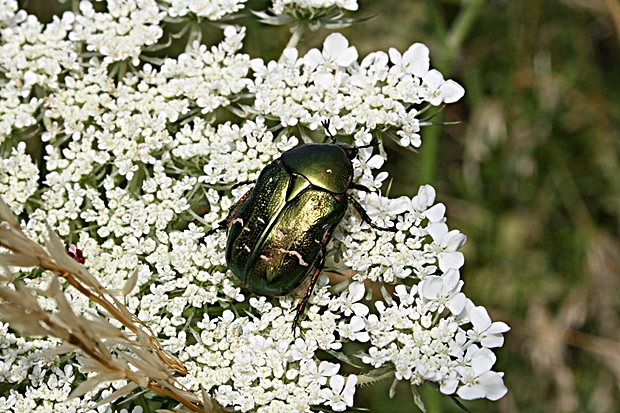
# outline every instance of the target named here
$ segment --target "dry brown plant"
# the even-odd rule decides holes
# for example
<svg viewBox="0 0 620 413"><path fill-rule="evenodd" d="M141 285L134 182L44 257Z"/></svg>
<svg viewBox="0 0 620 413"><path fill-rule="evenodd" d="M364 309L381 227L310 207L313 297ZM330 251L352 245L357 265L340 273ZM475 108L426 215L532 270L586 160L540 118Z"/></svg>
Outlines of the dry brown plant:
<svg viewBox="0 0 620 413"><path fill-rule="evenodd" d="M111 402L128 395L139 388L167 396L181 403L181 411L204 412L221 411L220 406L203 391L200 398L191 392L183 389L174 375L187 375L187 370L178 359L164 350L152 331L129 312L127 308L117 297L126 297L136 285L138 273L134 272L121 291L108 290L82 265L73 260L67 253L64 245L48 224L47 251L24 234L15 216L5 202L0 197L0 245L11 252L0 253L0 263L5 273L0 275L0 317L23 336L47 336L62 339L66 343L51 351L57 355L79 350L83 353L78 359L84 373L90 377L71 392L70 397L78 397L97 388L100 384L127 379L127 384L101 400L99 405ZM54 274L48 289L44 291L29 287L14 277L11 267L38 267ZM96 304L98 314L80 315L75 313L61 288L59 277L65 279L67 283ZM45 297L55 300L58 309L51 313L44 310L39 304L37 296ZM118 327L108 320L114 320L123 326Z"/></svg>

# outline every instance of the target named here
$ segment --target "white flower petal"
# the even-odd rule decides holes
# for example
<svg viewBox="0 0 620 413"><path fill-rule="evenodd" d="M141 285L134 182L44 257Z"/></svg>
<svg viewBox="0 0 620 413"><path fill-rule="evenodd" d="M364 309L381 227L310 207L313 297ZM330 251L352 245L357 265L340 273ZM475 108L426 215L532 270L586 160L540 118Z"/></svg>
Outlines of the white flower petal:
<svg viewBox="0 0 620 413"><path fill-rule="evenodd" d="M352 302L356 302L362 299L364 295L366 292L365 286L363 282L353 282L349 287L350 297L350 301Z"/></svg>
<svg viewBox="0 0 620 413"><path fill-rule="evenodd" d="M440 388L441 393L448 395L450 395L454 393L459 383L460 382L456 379L449 379L442 382Z"/></svg>
<svg viewBox="0 0 620 413"><path fill-rule="evenodd" d="M441 221L444 217L445 216L446 208L444 204L436 204L430 208L425 211L424 214L431 222L437 222Z"/></svg>
<svg viewBox="0 0 620 413"><path fill-rule="evenodd" d="M385 161L385 159L378 154L376 154L370 158L371 159L367 161L368 166L372 168L373 169L378 169L382 167Z"/></svg>
<svg viewBox="0 0 620 413"><path fill-rule="evenodd" d="M502 374L493 371L489 371L480 376L479 379L486 391L486 398L493 401L497 400L504 396L507 392L507 389L503 382Z"/></svg>
<svg viewBox="0 0 620 413"><path fill-rule="evenodd" d="M479 385L473 385L469 384L458 389L457 394L460 397L465 400L472 400L481 398L485 398L486 393L485 389Z"/></svg>
<svg viewBox="0 0 620 413"><path fill-rule="evenodd" d="M397 215L402 213L410 209L410 199L404 196L395 199L391 199L388 207L388 211L393 215Z"/></svg>
<svg viewBox="0 0 620 413"><path fill-rule="evenodd" d="M394 65L396 65L400 64L402 56L400 52L395 48L389 48L388 52L390 60Z"/></svg>
<svg viewBox="0 0 620 413"><path fill-rule="evenodd" d="M439 257L439 267L442 271L446 272L450 269L457 269L461 268L464 264L464 255L459 252L454 252L449 251L442 253Z"/></svg>
<svg viewBox="0 0 620 413"><path fill-rule="evenodd" d="M460 85L452 80L448 80L440 86L440 94L443 98L443 102L448 104L453 103L459 100L463 97L465 93L465 89Z"/></svg>
<svg viewBox="0 0 620 413"><path fill-rule="evenodd" d="M493 322L491 326L491 327L488 328L487 333L490 334L501 334L506 332L510 330L510 328L506 323L502 322Z"/></svg>
<svg viewBox="0 0 620 413"><path fill-rule="evenodd" d="M303 59L304 64L309 71L313 71L323 60L323 55L318 49L314 48L314 49L309 50Z"/></svg>
<svg viewBox="0 0 620 413"><path fill-rule="evenodd" d="M328 362L326 361L322 361L319 366L318 370L322 376L334 376L339 371L340 365L333 363ZM311 362L312 365L315 362Z"/></svg>
<svg viewBox="0 0 620 413"><path fill-rule="evenodd" d="M335 394L339 394L343 391L345 381L344 377L339 375L335 375L330 378L330 386L331 388Z"/></svg>
<svg viewBox="0 0 620 413"><path fill-rule="evenodd" d="M407 60L409 63L409 68L408 72L416 76L421 77L427 73L429 69L430 63L430 57L429 59L430 52L427 46L421 43L414 43L403 55L403 60Z"/></svg>
<svg viewBox="0 0 620 413"><path fill-rule="evenodd" d="M432 92L436 91L440 87L444 81L443 75L438 71L434 69L430 69L422 78L423 84Z"/></svg>
<svg viewBox="0 0 620 413"><path fill-rule="evenodd" d="M492 334L494 335L488 335L480 340L480 344L485 347L488 348L497 348L503 346L504 340L504 339L503 335L498 335Z"/></svg>
<svg viewBox="0 0 620 413"><path fill-rule="evenodd" d="M491 326L492 322L490 317L486 309L482 306L478 306L471 309L468 314L470 320L476 332L482 332L487 330Z"/></svg>
<svg viewBox="0 0 620 413"><path fill-rule="evenodd" d="M455 315L459 315L463 310L465 307L466 301L467 299L464 293L458 293L451 298L447 306L451 312Z"/></svg>
<svg viewBox="0 0 620 413"><path fill-rule="evenodd" d="M435 223L431 222L426 228L427 231L436 243L440 243L443 238L448 232L448 228L446 224L442 223Z"/></svg>
<svg viewBox="0 0 620 413"><path fill-rule="evenodd" d="M441 277L435 276L430 276L424 280L419 283L419 291L420 295L429 300L435 300L441 295L443 287L443 281Z"/></svg>
<svg viewBox="0 0 620 413"><path fill-rule="evenodd" d="M451 230L441 241L441 245L448 251L456 251L466 243L467 237L463 234L456 230Z"/></svg>

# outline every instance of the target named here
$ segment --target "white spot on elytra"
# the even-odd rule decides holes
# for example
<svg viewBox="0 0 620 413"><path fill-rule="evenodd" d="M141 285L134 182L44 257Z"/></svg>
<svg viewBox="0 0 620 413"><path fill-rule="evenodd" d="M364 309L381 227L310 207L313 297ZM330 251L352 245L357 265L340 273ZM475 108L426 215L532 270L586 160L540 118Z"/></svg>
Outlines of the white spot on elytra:
<svg viewBox="0 0 620 413"><path fill-rule="evenodd" d="M232 221L231 225L234 225L235 223L239 223L243 226L244 224L243 219L239 218L237 218Z"/></svg>
<svg viewBox="0 0 620 413"><path fill-rule="evenodd" d="M331 174L332 172L332 170L331 169L327 169L327 171L326 172Z"/></svg>
<svg viewBox="0 0 620 413"><path fill-rule="evenodd" d="M307 265L309 264L304 261L302 256L296 251L292 251L283 249L279 249L280 252L293 255L293 256L297 257L298 261L299 261L299 265L304 266L309 266Z"/></svg>

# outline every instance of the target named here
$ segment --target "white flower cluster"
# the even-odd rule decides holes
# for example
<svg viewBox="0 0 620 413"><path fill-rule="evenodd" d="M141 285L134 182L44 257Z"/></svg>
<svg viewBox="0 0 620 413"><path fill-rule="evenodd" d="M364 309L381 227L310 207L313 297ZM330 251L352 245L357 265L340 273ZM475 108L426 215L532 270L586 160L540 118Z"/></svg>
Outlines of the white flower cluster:
<svg viewBox="0 0 620 413"><path fill-rule="evenodd" d="M395 233L362 230L358 219L352 215L345 223L345 234L336 234L336 238L341 244L342 254L345 264L356 271L355 279L395 283L399 279L410 277L421 280L437 272L437 267L443 274L452 269L457 270L464 264L463 254L457 251L466 242L466 237L457 230L449 231L444 218L446 207L442 204L434 205L435 191L433 187L424 184L414 198L401 197L396 199L389 199L374 193L366 195L362 203L372 220L379 225L385 227L395 226L399 231ZM432 241L426 242L429 235Z"/></svg>
<svg viewBox="0 0 620 413"><path fill-rule="evenodd" d="M81 14L76 15L76 24L68 39L76 42L84 41L88 51L101 53L108 63L125 60L131 58L135 66L139 64L138 58L144 47L155 44L164 33L159 23L167 13L160 11L156 0L107 0L107 13L97 13L90 1L81 1L79 5Z"/></svg>
<svg viewBox="0 0 620 413"><path fill-rule="evenodd" d="M226 15L231 14L243 9L244 3L248 0L165 0L165 3L169 4L168 13L171 17L182 17L191 13L192 14L199 18L205 18L213 21L218 20Z"/></svg>
<svg viewBox="0 0 620 413"><path fill-rule="evenodd" d="M10 21L10 19L14 18L19 6L17 0L5 0L0 3L0 21L6 22Z"/></svg>
<svg viewBox="0 0 620 413"><path fill-rule="evenodd" d="M263 167L299 143L289 127L315 129L328 118L333 131L353 135L357 145L368 145L378 130L395 129L402 145L420 146L419 123L412 105L437 105L457 101L465 91L430 68L428 48L417 43L402 55L395 50L373 53L358 63L356 51L341 34L329 35L321 52L315 48L299 59L295 49L286 49L282 61L265 63L241 53L244 28L225 27L223 42L211 48L194 42L185 53L166 59L159 68L145 64L119 78L110 78L120 61L130 59L136 64L145 48L159 40L164 15L214 18L242 7L242 1L168 2L170 8L149 0L109 1L107 12L95 12L90 2L80 2L80 15L69 13L45 26L19 10L13 0L0 0L0 82L0 142L8 157L0 161L0 194L17 213L33 210L21 223L29 237L43 244L48 221L58 234L84 251L85 265L107 288L120 289L137 268L138 284L126 305L163 340L165 348L181 359L191 374L179 380L193 391L207 390L223 406L246 412L310 411L313 407L342 411L352 406L357 383L372 381L364 372L347 375L336 362L319 355L345 351L349 342L366 343L367 351L356 355L369 367L391 369L397 378L417 385L431 380L445 393L468 399L485 397L494 401L506 392L500 373L491 371L495 358L489 349L502 346L506 324L492 323L483 307L477 307L462 294L459 270L465 261L458 251L467 238L446 225L445 206L435 203L435 189L424 185L414 198L389 199L374 193L356 193L374 224L398 229L393 233L370 229L351 211L336 231L328 259L357 272L348 288L332 290L325 277L319 279L294 336L292 329L296 297L267 298L246 294L241 282L227 269L224 257L226 233L206 234L248 188L230 191L231 184L256 179ZM28 341L6 334L0 336L0 380L25 391L0 396L0 411L78 411L87 407L95 393L66 402L67 391L75 386L71 360L62 365L59 358L36 358L38 349L58 345L54 340ZM353 161L355 182L378 191L388 174L380 170L386 159L365 147ZM45 167L43 176L15 137L32 125L41 129ZM368 304L364 281L394 285L397 298ZM357 9L355 1L295 2L296 7ZM222 107L249 117L235 122L213 122ZM84 297L68 291L68 299L79 312L93 311ZM21 274L29 286L45 288L50 277ZM102 58L80 56L79 41ZM37 376L55 377L53 389ZM244 96L244 107L233 104ZM51 300L43 307L53 311Z"/></svg>
<svg viewBox="0 0 620 413"><path fill-rule="evenodd" d="M388 363L394 366L396 379L409 380L414 386L429 381L439 383L441 392L448 395L455 393L465 400L484 398L496 400L504 396L507 390L503 383L503 374L491 371L496 359L490 348L499 347L504 343L502 334L510 329L502 322L492 323L484 307L477 307L460 292L461 283L455 270L441 277L433 275L410 289L403 285L396 286L395 290L400 302L389 306L380 301L375 304L379 314L371 314L367 321L371 345L368 354L362 357L363 362L378 368ZM433 323L437 315L442 313L444 308L448 308L452 314ZM461 326L472 323L473 328L465 331Z"/></svg>
<svg viewBox="0 0 620 413"><path fill-rule="evenodd" d="M76 412L97 404L91 398L95 394L88 394L85 398L67 400L68 396L75 381L74 369L71 364L66 364L63 368L58 367L59 356L51 356L44 351L51 349L60 344L58 340L52 338L32 340L16 336L8 329L10 325L0 322L0 351L2 355L0 362L0 383L9 383L14 386L6 393L0 395L0 412L4 413L25 412L44 412L55 411Z"/></svg>
<svg viewBox="0 0 620 413"><path fill-rule="evenodd" d="M274 14L278 15L286 13L289 14L295 14L301 11L310 11L315 12L324 9L336 8L350 11L354 11L358 9L357 0L274 0L272 3L272 9Z"/></svg>
<svg viewBox="0 0 620 413"><path fill-rule="evenodd" d="M286 127L299 124L310 125L311 130L317 128L323 119L328 118L334 128L347 134L352 134L362 129L397 128L401 145L418 147L421 143L419 132L420 123L416 116L417 112L411 105L429 104L436 106L457 101L464 95L464 89L452 80L444 80L440 72L429 68L429 49L419 42L413 45L402 55L395 49L390 49L389 54L382 52L371 53L358 64L358 52L342 34L335 33L326 38L322 52L313 48L302 58L298 58L297 49L291 48L286 49L280 62L271 62L266 65L259 58L251 61L256 83L249 89L256 94L255 107L261 114L278 118Z"/></svg>
<svg viewBox="0 0 620 413"><path fill-rule="evenodd" d="M0 159L0 193L5 194L4 199L16 214L21 214L28 198L36 192L38 188L39 169L32 161L30 157L25 153L26 147L25 142L20 142L16 148L12 148L10 157Z"/></svg>
<svg viewBox="0 0 620 413"><path fill-rule="evenodd" d="M329 405L336 411L342 411L348 406L352 406L356 376L344 377L338 374L340 365L326 361L317 361L314 354L318 349L336 347L333 334L329 333L331 344L314 334L317 330L308 330L304 338L294 338L290 325L295 314L291 311L291 301L287 298L281 299L281 306L270 304L263 296L259 299L253 297L248 300L255 313L247 317L236 317L232 311L226 311L216 319L211 319L206 314L198 326L201 330L199 343L188 346L184 332L177 338L164 343L168 350L176 352L186 363L191 375L185 378L185 385L195 390L201 386L208 390L215 389L215 397L222 406L234 406L235 410L263 412L308 411L309 406L322 404Z"/></svg>
<svg viewBox="0 0 620 413"><path fill-rule="evenodd" d="M67 13L60 19L56 16L51 23L44 27L34 16L29 16L23 11L16 12L16 1L0 1L0 66L3 76L0 91L0 143L15 129L28 128L36 123L35 112L43 100L32 94L34 86L55 90L59 87L59 74L66 70L79 70L78 55L75 51L76 45L65 38L73 22L73 14Z"/></svg>

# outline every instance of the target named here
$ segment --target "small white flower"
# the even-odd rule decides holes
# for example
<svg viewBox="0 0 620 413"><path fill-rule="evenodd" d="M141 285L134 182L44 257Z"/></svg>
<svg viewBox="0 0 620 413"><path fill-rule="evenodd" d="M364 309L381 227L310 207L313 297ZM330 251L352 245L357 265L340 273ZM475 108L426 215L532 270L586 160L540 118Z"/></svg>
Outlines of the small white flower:
<svg viewBox="0 0 620 413"><path fill-rule="evenodd" d="M395 199L390 199L383 197L376 193L369 193L364 200L366 210L375 224L384 227L391 227L392 221L398 215L406 211L409 205L409 201L406 197L402 197Z"/></svg>
<svg viewBox="0 0 620 413"><path fill-rule="evenodd" d="M294 346L289 353L289 360L292 361L301 360L305 359L308 360L313 358L314 353L318 347L317 346L317 342L315 339L311 338L305 340L301 338L297 338L295 341Z"/></svg>
<svg viewBox="0 0 620 413"><path fill-rule="evenodd" d="M321 361L319 365L313 360L306 360L301 363L300 372L302 376L300 379L300 384L304 386L313 383L317 383L322 386L326 384L327 378L336 375L340 369L340 365L325 361Z"/></svg>
<svg viewBox="0 0 620 413"><path fill-rule="evenodd" d="M378 368L382 366L389 359L387 356L387 349L379 349L376 347L371 347L368 352L368 355L364 355L361 360L366 364L372 365L373 367Z"/></svg>
<svg viewBox="0 0 620 413"><path fill-rule="evenodd" d="M496 359L495 355L487 348L479 348L474 345L468 348L465 358L469 361L468 366L457 367L457 370L460 376L460 380L463 384L458 389L457 394L465 400L470 400L482 398L487 398L490 400L497 400L502 397L508 392L503 382L503 373L492 372L491 369Z"/></svg>
<svg viewBox="0 0 620 413"><path fill-rule="evenodd" d="M470 308L468 315L474 329L467 331L468 338L469 337L480 343L485 347L490 348L501 347L504 341L503 334L511 329L505 322L492 322L486 309L481 306Z"/></svg>
<svg viewBox="0 0 620 413"><path fill-rule="evenodd" d="M441 276L431 276L421 281L418 287L419 293L423 300L429 307L430 311L436 311L440 313L447 307L454 315L460 314L465 307L466 299L465 295L460 292L464 282L460 279L458 270L451 269Z"/></svg>
<svg viewBox="0 0 620 413"><path fill-rule="evenodd" d="M459 100L464 96L465 90L457 83L451 80L445 81L442 74L439 71L432 69L425 74L422 78L422 96L429 101L432 105L437 106L443 103L453 103Z"/></svg>
<svg viewBox="0 0 620 413"><path fill-rule="evenodd" d="M370 338L368 333L365 329L365 323L363 318L358 316L353 316L350 321L350 323L340 322L337 330L340 335L341 339L346 340L356 341L363 342L367 342Z"/></svg>
<svg viewBox="0 0 620 413"><path fill-rule="evenodd" d="M357 376L353 375L348 376L345 383L345 378L339 375L337 375L330 378L330 389L321 389L320 395L326 400L325 404L331 406L334 411L344 411L347 406L353 406L353 399L355 392L355 386L357 382Z"/></svg>
<svg viewBox="0 0 620 413"><path fill-rule="evenodd" d="M333 33L325 39L322 52L317 49L312 49L307 53L303 59L304 63L308 70L313 71L318 67L326 69L336 69L339 67L347 67L357 60L358 54L356 49L353 45L349 47L349 41L341 33Z"/></svg>
<svg viewBox="0 0 620 413"><path fill-rule="evenodd" d="M471 400L481 398L486 398L493 401L497 400L503 397L508 391L503 382L503 375L504 374L492 371L488 371L478 376L469 376L465 385L459 388L457 392L458 396L466 400Z"/></svg>
<svg viewBox="0 0 620 413"><path fill-rule="evenodd" d="M433 244L428 246L428 250L436 254L438 258L439 268L446 273L449 269L459 269L464 263L464 259L463 254L457 251L466 241L468 238L457 230L448 231L447 225L443 223L432 222L427 226L427 230L433 239Z"/></svg>
<svg viewBox="0 0 620 413"><path fill-rule="evenodd" d="M369 314L369 309L365 304L357 302L363 299L366 292L365 286L363 282L354 282L349 285L348 291L343 294L333 303L338 305L345 316L349 316L353 313L358 316L363 317Z"/></svg>
<svg viewBox="0 0 620 413"><path fill-rule="evenodd" d="M398 75L405 74L410 74L419 77L421 77L428 72L430 63L429 50L424 44L418 43L414 43L402 56L395 48L390 48L389 51L390 60L394 65L390 70L390 72Z"/></svg>
<svg viewBox="0 0 620 413"><path fill-rule="evenodd" d="M353 159L352 163L354 168L354 176L357 177L361 175L367 171L370 172L374 169L379 169L384 164L385 160L378 154L373 154L373 148L363 148L359 150L359 154L357 158Z"/></svg>

